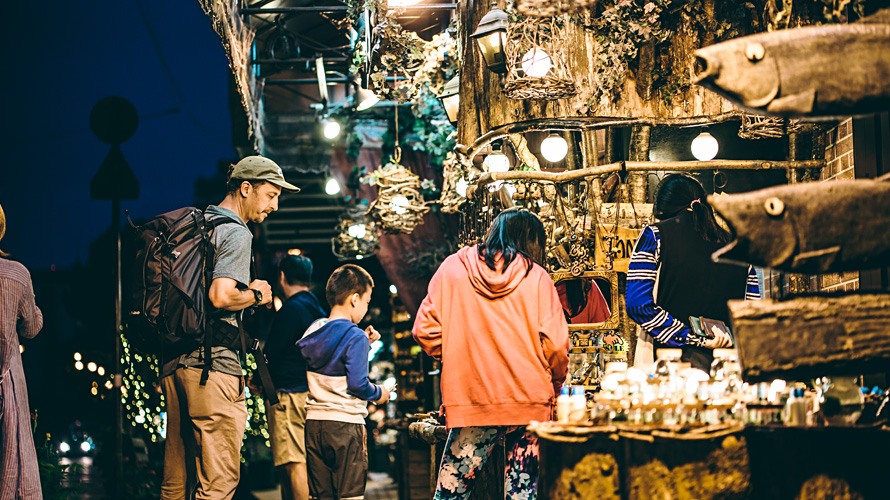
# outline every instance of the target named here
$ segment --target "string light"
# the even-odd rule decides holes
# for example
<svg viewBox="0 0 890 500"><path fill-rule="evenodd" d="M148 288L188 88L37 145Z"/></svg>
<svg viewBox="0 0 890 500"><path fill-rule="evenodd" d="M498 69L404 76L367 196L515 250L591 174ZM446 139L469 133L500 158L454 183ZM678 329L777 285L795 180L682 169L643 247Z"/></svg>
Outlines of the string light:
<svg viewBox="0 0 890 500"><path fill-rule="evenodd" d="M143 429L149 433L153 443L166 437L166 414L163 394L144 381L149 380L156 384L160 384L158 363L156 356L143 356L137 353L131 348L124 335L121 335L122 349L121 361L123 369L123 384L121 388L121 401L126 409L125 417L135 429ZM261 436L268 438L268 429L262 397L253 393L245 386L245 396L247 400L248 418L244 436ZM257 369L253 355L248 354L246 373L249 377ZM113 383L109 379L105 384L105 388L112 389Z"/></svg>

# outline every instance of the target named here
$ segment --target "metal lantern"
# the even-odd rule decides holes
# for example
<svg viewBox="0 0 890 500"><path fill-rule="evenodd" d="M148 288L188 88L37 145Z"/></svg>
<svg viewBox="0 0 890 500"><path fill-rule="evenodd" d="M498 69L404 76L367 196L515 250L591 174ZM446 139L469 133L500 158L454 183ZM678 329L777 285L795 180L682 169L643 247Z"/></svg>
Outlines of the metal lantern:
<svg viewBox="0 0 890 500"><path fill-rule="evenodd" d="M495 73L502 74L507 73L507 54L506 50L507 38L507 31L509 23L508 14L496 6L496 2L492 2L492 9L481 19L476 31L470 36L476 41L489 70Z"/></svg>
<svg viewBox="0 0 890 500"><path fill-rule="evenodd" d="M444 85L442 93L438 97L439 100L449 120L453 125L457 125L459 106L460 79L459 74L450 80Z"/></svg>
<svg viewBox="0 0 890 500"><path fill-rule="evenodd" d="M504 91L508 98L523 100L528 99L539 100L556 100L576 95L579 91L566 64L568 46L565 42L565 26L569 21L564 15L542 19L526 18L509 24L507 50L508 72Z"/></svg>

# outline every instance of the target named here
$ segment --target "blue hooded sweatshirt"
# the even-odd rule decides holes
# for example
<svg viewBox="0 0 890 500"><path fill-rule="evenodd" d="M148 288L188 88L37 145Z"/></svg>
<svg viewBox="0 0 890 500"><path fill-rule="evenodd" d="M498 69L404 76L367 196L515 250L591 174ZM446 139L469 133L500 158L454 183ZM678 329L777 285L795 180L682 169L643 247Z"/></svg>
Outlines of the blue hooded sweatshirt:
<svg viewBox="0 0 890 500"><path fill-rule="evenodd" d="M344 319L331 320L324 318L316 321L311 325L304 336L297 343L307 364L307 378L309 389L309 397L307 403L307 420L322 420L364 424L364 419L367 415L367 401L375 401L382 397L382 388L371 383L368 378L370 344L368 336L351 321Z"/></svg>

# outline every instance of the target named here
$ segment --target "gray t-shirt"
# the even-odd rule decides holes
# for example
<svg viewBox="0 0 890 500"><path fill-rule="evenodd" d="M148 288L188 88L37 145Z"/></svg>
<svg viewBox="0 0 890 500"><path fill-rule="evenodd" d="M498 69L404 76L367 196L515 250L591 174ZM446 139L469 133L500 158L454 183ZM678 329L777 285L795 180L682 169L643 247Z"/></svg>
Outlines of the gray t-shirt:
<svg viewBox="0 0 890 500"><path fill-rule="evenodd" d="M211 240L214 247L213 279L224 277L232 279L246 287L250 282L250 267L252 235L245 222L233 211L210 204L204 214L211 220L220 216L226 216L239 222L220 225L213 230ZM229 348L216 346L211 348L212 358L211 370L241 377L243 373L238 353ZM204 368L203 347L190 353L180 356L165 363L161 374L162 378L171 374L180 366ZM235 311L221 316L219 318L236 326Z"/></svg>

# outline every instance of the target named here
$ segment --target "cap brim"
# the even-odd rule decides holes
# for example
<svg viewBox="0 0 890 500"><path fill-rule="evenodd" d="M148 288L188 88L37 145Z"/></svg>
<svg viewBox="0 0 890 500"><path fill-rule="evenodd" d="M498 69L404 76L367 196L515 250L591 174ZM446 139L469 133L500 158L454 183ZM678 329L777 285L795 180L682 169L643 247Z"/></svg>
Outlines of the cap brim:
<svg viewBox="0 0 890 500"><path fill-rule="evenodd" d="M272 180L266 179L266 181L271 183L283 189L296 193L300 191L300 188L285 181L279 180Z"/></svg>

